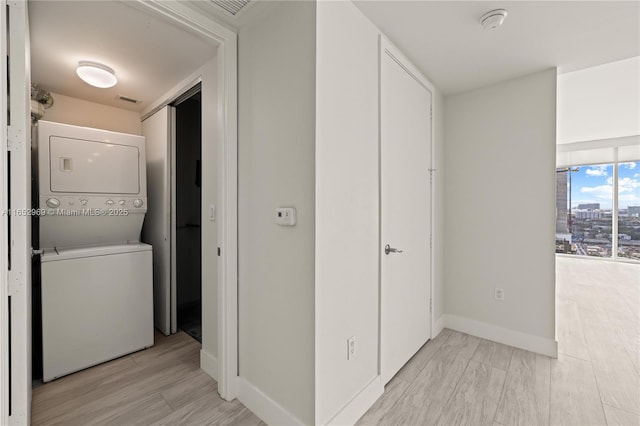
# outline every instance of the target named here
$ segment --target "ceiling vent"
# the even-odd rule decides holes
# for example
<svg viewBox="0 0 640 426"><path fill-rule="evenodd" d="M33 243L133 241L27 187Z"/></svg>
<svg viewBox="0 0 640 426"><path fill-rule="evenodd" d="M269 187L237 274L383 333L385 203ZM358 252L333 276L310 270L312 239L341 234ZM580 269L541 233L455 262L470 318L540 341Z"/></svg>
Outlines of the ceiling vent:
<svg viewBox="0 0 640 426"><path fill-rule="evenodd" d="M122 101L131 103L136 104L140 103L142 101L140 101L124 95L118 95L117 98L118 99Z"/></svg>
<svg viewBox="0 0 640 426"><path fill-rule="evenodd" d="M211 0L212 2L227 13L234 17L251 3L252 0Z"/></svg>

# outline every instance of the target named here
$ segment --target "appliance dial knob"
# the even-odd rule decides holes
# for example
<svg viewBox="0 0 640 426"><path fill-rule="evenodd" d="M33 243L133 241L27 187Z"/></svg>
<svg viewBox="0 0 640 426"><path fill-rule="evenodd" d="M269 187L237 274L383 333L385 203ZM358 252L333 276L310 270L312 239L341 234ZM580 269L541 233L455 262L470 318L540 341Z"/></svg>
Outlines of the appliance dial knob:
<svg viewBox="0 0 640 426"><path fill-rule="evenodd" d="M134 207L139 208L143 206L143 201L139 199L135 199L133 203Z"/></svg>
<svg viewBox="0 0 640 426"><path fill-rule="evenodd" d="M125 205L125 200L120 200L119 203L122 207L123 206Z"/></svg>
<svg viewBox="0 0 640 426"><path fill-rule="evenodd" d="M106 204L110 206L114 204L114 201L110 199L106 201Z"/></svg>
<svg viewBox="0 0 640 426"><path fill-rule="evenodd" d="M46 205L50 208L57 208L60 206L60 202L58 199L54 198L50 198L46 200Z"/></svg>
<svg viewBox="0 0 640 426"><path fill-rule="evenodd" d="M81 205L86 206L88 202L89 201L85 199L81 199L80 201Z"/></svg>

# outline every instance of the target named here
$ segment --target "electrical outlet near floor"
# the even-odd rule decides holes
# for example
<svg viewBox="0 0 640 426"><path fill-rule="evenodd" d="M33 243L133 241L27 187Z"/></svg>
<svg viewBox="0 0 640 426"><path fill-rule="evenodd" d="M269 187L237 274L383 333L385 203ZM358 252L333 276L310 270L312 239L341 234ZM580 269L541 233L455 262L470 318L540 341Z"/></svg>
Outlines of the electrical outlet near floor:
<svg viewBox="0 0 640 426"><path fill-rule="evenodd" d="M497 288L496 286L494 293L494 295L495 299L500 301L504 300L504 289L502 288Z"/></svg>
<svg viewBox="0 0 640 426"><path fill-rule="evenodd" d="M347 339L347 360L351 360L355 357L356 349L356 341L355 336L353 336Z"/></svg>

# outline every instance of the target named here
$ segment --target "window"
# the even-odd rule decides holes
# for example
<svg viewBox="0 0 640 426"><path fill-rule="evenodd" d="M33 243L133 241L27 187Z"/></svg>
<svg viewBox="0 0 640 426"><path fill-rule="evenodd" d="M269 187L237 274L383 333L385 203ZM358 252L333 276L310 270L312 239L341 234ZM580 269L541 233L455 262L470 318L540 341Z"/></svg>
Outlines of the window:
<svg viewBox="0 0 640 426"><path fill-rule="evenodd" d="M556 252L584 256L640 260L640 162L625 162L626 163L591 164L558 168L556 172L556 206L557 210L556 227Z"/></svg>
<svg viewBox="0 0 640 426"><path fill-rule="evenodd" d="M618 183L617 187L618 201L618 246L617 255L621 258L640 260L640 162L627 162L618 165Z"/></svg>

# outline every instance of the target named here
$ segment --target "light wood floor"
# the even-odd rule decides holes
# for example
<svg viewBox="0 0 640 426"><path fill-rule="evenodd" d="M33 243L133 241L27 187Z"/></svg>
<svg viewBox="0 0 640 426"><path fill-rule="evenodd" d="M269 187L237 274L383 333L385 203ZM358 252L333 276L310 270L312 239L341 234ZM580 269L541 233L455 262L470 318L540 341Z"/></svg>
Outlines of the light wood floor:
<svg viewBox="0 0 640 426"><path fill-rule="evenodd" d="M638 314L640 310L640 265L557 257L557 295L559 358L553 359L446 329L421 349L385 388L385 393L359 421L359 425L563 425L640 425L640 335Z"/></svg>
<svg viewBox="0 0 640 426"><path fill-rule="evenodd" d="M421 349L385 388L385 393L359 421L359 425L547 425L640 425L640 319L640 266L558 257L557 262L558 324L559 356L556 360L446 329ZM216 393L216 383L198 368L200 345L183 332L169 337L157 335L154 347L46 384L33 390L33 425L88 425L92 424L139 425L265 425L238 401L225 402Z"/></svg>
<svg viewBox="0 0 640 426"><path fill-rule="evenodd" d="M217 395L217 383L199 368L200 344L184 332L167 337L157 333L154 347L65 377L35 388L33 392L32 425L67 425L72 426L101 425L258 425L262 422L238 401L226 402Z"/></svg>

